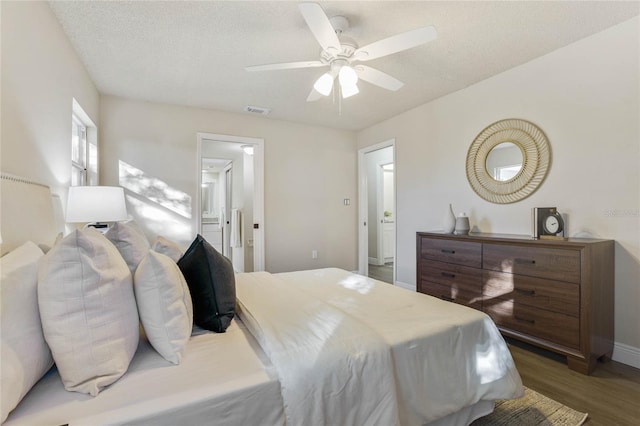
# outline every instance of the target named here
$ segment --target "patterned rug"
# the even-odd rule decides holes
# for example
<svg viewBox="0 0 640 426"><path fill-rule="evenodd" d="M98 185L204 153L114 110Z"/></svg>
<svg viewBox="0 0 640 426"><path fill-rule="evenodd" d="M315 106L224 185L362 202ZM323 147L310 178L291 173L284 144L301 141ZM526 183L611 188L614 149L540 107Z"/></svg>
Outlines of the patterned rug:
<svg viewBox="0 0 640 426"><path fill-rule="evenodd" d="M534 391L525 387L525 396L517 400L497 401L494 412L489 415L477 420L470 425L475 426L492 426L496 425L515 426L577 426L582 425L586 420L589 414L579 412Z"/></svg>

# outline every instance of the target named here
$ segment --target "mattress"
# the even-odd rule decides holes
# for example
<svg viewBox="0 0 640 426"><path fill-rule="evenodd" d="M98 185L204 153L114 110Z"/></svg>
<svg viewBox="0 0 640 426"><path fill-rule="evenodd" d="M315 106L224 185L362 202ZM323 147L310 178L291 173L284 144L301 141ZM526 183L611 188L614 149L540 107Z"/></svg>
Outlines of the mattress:
<svg viewBox="0 0 640 426"><path fill-rule="evenodd" d="M253 424L260 418L261 424L284 425L283 405L279 383L270 362L241 321L235 318L225 333L218 334L200 330L195 332L188 345L184 359L180 365L174 365L164 360L143 338L126 374L122 378L95 397L66 391L55 369L48 373L28 394L10 415L3 426L22 425L37 425L138 424L171 425L227 424L232 425Z"/></svg>

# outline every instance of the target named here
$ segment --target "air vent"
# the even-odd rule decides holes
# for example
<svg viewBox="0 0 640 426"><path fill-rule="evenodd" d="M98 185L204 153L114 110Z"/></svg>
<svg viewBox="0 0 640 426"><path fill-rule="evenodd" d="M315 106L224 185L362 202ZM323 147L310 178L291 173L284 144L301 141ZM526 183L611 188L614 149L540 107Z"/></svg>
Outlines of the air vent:
<svg viewBox="0 0 640 426"><path fill-rule="evenodd" d="M245 113L246 112L264 115L268 115L269 114L271 109L269 108L254 106L249 105L244 108Z"/></svg>

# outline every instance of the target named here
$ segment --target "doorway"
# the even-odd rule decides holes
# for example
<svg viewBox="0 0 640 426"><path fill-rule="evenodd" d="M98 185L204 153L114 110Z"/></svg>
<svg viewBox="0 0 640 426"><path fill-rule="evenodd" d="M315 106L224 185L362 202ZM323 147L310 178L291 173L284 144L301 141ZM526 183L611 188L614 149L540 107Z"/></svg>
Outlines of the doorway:
<svg viewBox="0 0 640 426"><path fill-rule="evenodd" d="M236 272L264 271L264 153L264 143L262 139L204 133L197 133L198 183L203 190L197 191L196 210L196 229L209 241L205 233L210 230L218 234L208 233L214 240L209 242L220 252L231 260ZM215 164L214 170L209 171L211 164Z"/></svg>
<svg viewBox="0 0 640 426"><path fill-rule="evenodd" d="M359 273L391 284L395 284L396 222L395 177L395 140L391 140L359 150L358 166L359 188Z"/></svg>

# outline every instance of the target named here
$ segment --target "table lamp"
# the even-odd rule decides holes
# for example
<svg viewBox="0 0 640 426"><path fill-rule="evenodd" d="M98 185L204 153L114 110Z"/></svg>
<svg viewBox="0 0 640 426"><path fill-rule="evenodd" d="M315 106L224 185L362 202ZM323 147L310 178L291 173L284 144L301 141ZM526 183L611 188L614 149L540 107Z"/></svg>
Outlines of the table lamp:
<svg viewBox="0 0 640 426"><path fill-rule="evenodd" d="M123 187L99 186L73 186L69 188L67 205L66 220L67 223L87 223L87 226L91 226L97 228L106 228L109 226L104 222L114 222L128 219Z"/></svg>

